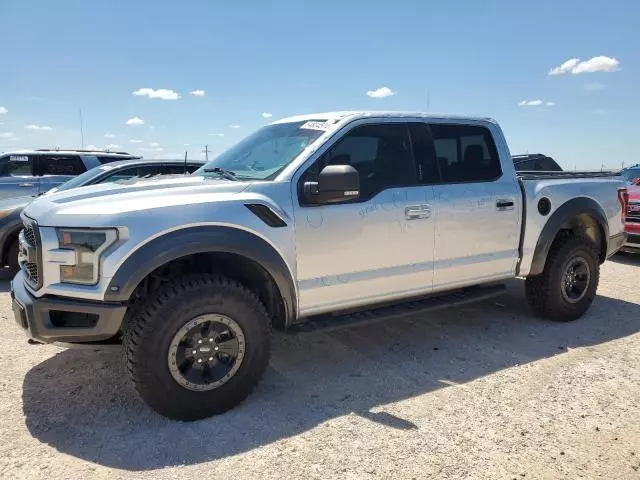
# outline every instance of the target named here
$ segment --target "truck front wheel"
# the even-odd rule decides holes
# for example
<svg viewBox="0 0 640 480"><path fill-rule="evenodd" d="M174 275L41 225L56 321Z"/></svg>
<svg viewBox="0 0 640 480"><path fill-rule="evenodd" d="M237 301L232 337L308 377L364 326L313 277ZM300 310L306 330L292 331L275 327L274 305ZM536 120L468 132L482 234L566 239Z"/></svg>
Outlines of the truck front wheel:
<svg viewBox="0 0 640 480"><path fill-rule="evenodd" d="M253 293L240 284L224 277L213 275L194 275L176 279L163 286L156 294L149 297L131 320L125 333L124 346L128 369L136 389L144 400L160 414L176 420L191 421L221 413L235 406L247 397L263 375L269 360L270 346L270 319L262 303Z"/></svg>
<svg viewBox="0 0 640 480"><path fill-rule="evenodd" d="M548 255L544 270L540 275L528 277L525 282L525 289L528 302L535 315L545 318L558 321L569 321L574 320L582 316L590 306L595 296L599 280L599 262L597 250L591 239L583 235L575 235L567 234L556 239Z"/></svg>

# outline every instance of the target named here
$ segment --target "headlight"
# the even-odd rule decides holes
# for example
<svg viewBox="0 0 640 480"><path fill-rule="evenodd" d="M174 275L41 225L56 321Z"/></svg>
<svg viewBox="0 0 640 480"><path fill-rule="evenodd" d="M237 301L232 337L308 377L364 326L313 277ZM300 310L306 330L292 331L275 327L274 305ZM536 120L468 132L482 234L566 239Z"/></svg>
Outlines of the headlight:
<svg viewBox="0 0 640 480"><path fill-rule="evenodd" d="M82 229L58 228L56 231L60 249L74 250L76 259L74 265L60 265L60 276L61 282L90 285L97 284L99 275L99 263L101 254L105 250L117 240L117 230L113 229L106 229L102 230L92 229Z"/></svg>

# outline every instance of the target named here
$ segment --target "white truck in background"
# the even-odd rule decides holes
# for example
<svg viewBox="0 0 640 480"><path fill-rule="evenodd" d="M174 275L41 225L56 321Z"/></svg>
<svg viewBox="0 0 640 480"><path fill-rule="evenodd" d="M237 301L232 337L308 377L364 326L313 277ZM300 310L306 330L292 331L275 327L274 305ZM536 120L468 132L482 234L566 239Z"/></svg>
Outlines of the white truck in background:
<svg viewBox="0 0 640 480"><path fill-rule="evenodd" d="M189 177L128 185L97 185L48 195L28 205L22 215L25 227L20 237L20 271L11 284L15 318L31 339L41 342L87 343L123 342L129 371L139 393L152 408L171 419L194 420L223 412L241 402L259 381L269 361L271 328L304 331L358 323L479 300L501 293L504 280L525 276L526 295L534 314L553 320L572 321L585 313L596 295L600 264L624 244L625 189L622 179L605 173L546 172L517 172L499 125L491 119L390 112L341 112L288 118L263 127Z"/></svg>

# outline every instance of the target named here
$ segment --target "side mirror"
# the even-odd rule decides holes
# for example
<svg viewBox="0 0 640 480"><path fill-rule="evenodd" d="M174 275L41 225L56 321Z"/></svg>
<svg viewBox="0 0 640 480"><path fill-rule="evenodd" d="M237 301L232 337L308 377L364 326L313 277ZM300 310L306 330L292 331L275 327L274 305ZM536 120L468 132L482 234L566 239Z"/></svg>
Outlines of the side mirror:
<svg viewBox="0 0 640 480"><path fill-rule="evenodd" d="M305 182L304 187L304 195L308 203L315 204L336 203L356 199L359 197L360 184L358 171L350 165L328 165L319 174L317 182Z"/></svg>

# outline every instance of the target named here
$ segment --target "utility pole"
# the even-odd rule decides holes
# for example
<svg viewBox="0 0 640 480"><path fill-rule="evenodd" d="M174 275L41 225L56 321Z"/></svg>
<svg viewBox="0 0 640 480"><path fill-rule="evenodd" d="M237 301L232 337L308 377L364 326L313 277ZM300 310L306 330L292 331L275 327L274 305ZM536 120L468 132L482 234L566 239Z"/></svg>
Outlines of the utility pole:
<svg viewBox="0 0 640 480"><path fill-rule="evenodd" d="M208 145L205 145L204 148L203 153L205 153L205 157L207 163L208 161L208 154L209 152Z"/></svg>

